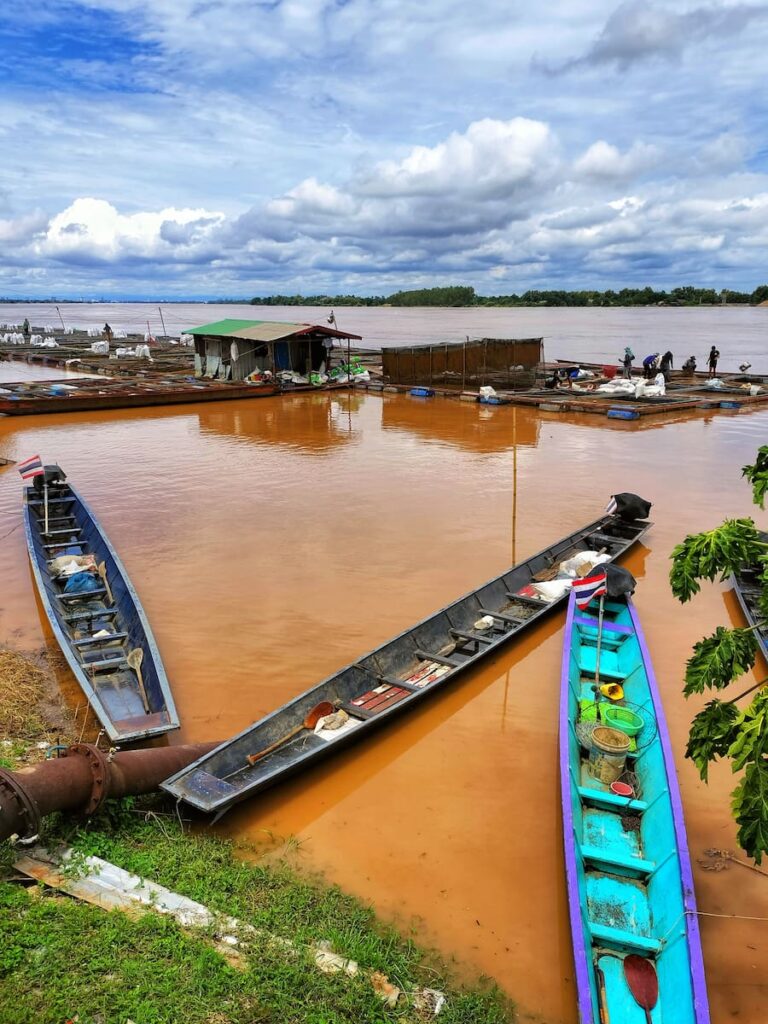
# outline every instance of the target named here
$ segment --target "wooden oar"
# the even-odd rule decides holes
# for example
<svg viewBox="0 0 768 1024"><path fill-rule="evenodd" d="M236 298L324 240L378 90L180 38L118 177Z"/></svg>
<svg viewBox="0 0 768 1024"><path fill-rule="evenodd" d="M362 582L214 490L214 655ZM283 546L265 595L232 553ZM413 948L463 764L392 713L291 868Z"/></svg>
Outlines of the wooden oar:
<svg viewBox="0 0 768 1024"><path fill-rule="evenodd" d="M246 759L251 766L302 731L314 729L319 719L336 711L335 705L327 701L323 701L310 710L301 724L296 727L279 739L255 754L247 755Z"/></svg>
<svg viewBox="0 0 768 1024"><path fill-rule="evenodd" d="M146 714L150 714L151 710L144 682L141 668L143 660L143 650L139 647L128 652L126 659L129 666L136 673L140 692Z"/></svg>
<svg viewBox="0 0 768 1024"><path fill-rule="evenodd" d="M601 1024L610 1024L606 992L605 977L602 968L596 966L595 970L598 983L598 1001Z"/></svg>
<svg viewBox="0 0 768 1024"><path fill-rule="evenodd" d="M107 572L105 562L103 561L97 564L97 571L102 580L107 593L107 596L110 604L114 605L114 600L110 585L107 578Z"/></svg>
<svg viewBox="0 0 768 1024"><path fill-rule="evenodd" d="M650 960L635 954L624 957L624 969L626 980L633 997L638 1005L645 1011L646 1024L652 1024L651 1011L655 1006L658 999L658 979L654 965Z"/></svg>

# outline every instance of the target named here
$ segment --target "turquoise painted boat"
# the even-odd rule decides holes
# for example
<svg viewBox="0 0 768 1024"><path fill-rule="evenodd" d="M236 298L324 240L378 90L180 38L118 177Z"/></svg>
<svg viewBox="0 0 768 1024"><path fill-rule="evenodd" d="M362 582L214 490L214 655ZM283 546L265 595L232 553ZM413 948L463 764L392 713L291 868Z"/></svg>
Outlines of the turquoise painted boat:
<svg viewBox="0 0 768 1024"><path fill-rule="evenodd" d="M596 722L595 679L599 617L597 600L580 612L571 594L566 625L560 715L560 766L566 874L580 1024L645 1024L706 1024L710 1021L690 860L671 746L653 670L636 611L629 597L606 598L600 648L600 684L619 683L625 696L614 705L607 697L599 701L600 720ZM641 729L631 740L625 770L617 781L633 787L626 795L617 795L608 782L615 760L602 758L591 733L617 716L631 721ZM635 1000L627 982L624 958L631 954L652 961L658 978L658 999L648 1018Z"/></svg>

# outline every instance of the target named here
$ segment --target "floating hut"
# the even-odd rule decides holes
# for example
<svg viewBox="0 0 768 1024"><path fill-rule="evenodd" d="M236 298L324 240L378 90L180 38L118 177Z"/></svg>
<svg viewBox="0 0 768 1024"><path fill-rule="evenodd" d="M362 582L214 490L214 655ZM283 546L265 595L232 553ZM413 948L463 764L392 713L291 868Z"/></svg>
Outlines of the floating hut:
<svg viewBox="0 0 768 1024"><path fill-rule="evenodd" d="M334 341L362 340L360 336L322 325L253 320L226 319L189 329L185 332L194 338L196 376L222 380L244 380L256 374L268 371L273 375L291 375L307 379L311 373L327 372L330 367L330 356Z"/></svg>

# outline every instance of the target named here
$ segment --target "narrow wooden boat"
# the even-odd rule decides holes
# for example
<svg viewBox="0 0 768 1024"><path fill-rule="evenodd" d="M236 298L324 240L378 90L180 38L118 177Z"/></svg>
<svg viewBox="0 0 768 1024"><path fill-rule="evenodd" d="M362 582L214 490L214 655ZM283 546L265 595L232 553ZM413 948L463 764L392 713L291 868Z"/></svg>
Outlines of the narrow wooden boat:
<svg viewBox="0 0 768 1024"><path fill-rule="evenodd" d="M46 531L44 493L42 484L27 486L24 493L24 520L31 565L42 604L62 652L110 740L116 743L148 738L179 728L179 721L159 651L138 597L119 558L84 500L66 481L58 466L46 466L49 518ZM96 566L103 562L107 582L92 573L80 573L94 589L79 591L77 574L58 578L56 572L70 559L70 567L90 554Z"/></svg>
<svg viewBox="0 0 768 1024"><path fill-rule="evenodd" d="M625 521L615 515L604 515L454 602L321 682L164 782L162 788L199 809L219 815L240 800L254 794L409 709L429 695L451 684L459 674L479 663L564 603L565 597L549 601L535 595L534 577L584 549L601 550L612 559L620 557L642 537L651 524L646 521ZM323 701L344 712L348 719L338 729L303 727L310 713ZM246 758L258 754L252 765Z"/></svg>
<svg viewBox="0 0 768 1024"><path fill-rule="evenodd" d="M760 610L759 598L763 590L758 578L762 568L758 566L743 566L740 571L731 577L735 592L740 605L749 625L754 628L756 638L764 657L768 662L768 623ZM768 544L768 533L761 533L761 539Z"/></svg>
<svg viewBox="0 0 768 1024"><path fill-rule="evenodd" d="M647 1018L630 991L626 978L633 964L624 960L630 955L652 961L658 976L658 1001L650 1019L656 1024L708 1024L709 1013L691 867L671 745L651 661L631 598L607 599L601 641L600 684L619 682L625 695L611 713L631 710L643 720L620 780L633 787L628 795L617 795L604 780L610 779L593 752L593 766L600 778L590 773L590 731L595 725L594 685L597 655L598 605L596 600L582 613L570 596L563 657L560 720L560 767L566 874L580 1024L643 1024ZM601 725L610 725L609 700L600 700Z"/></svg>

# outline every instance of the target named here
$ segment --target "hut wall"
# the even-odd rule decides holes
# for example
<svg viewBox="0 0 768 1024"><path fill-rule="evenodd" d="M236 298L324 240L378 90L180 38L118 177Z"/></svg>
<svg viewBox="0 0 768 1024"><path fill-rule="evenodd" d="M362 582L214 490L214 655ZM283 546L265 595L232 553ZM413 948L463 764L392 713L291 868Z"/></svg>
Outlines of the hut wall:
<svg viewBox="0 0 768 1024"><path fill-rule="evenodd" d="M529 387L532 383L533 370L541 360L542 338L524 339L484 339L463 343L449 343L427 346L387 348L382 350L383 373L392 383L411 385L433 385L460 388L475 388L485 385L509 389ZM515 370L522 365L523 372Z"/></svg>

